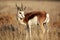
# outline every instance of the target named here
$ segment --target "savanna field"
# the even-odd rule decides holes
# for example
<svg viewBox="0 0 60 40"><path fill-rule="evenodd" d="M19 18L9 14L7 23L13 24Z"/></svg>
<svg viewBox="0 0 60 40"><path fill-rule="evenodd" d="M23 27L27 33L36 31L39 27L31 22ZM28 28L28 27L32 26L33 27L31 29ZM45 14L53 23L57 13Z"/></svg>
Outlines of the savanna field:
<svg viewBox="0 0 60 40"><path fill-rule="evenodd" d="M60 40L60 1L0 1L0 40L26 40L26 26L20 24L18 24L18 22L16 18L17 18L16 14L17 14L17 8L16 8L16 3L17 5L20 6L21 3L23 3L23 5L27 7L25 11L25 14L26 12L34 11L35 10L35 11L46 11L47 13L49 13L50 16L50 20L49 23L47 24L48 32L47 32L44 34L44 37L41 37L43 34L41 33L41 29L39 28L36 25L32 25L32 28L31 28L32 29L32 32L31 35L32 35L31 40ZM28 35L28 40L29 40L29 35ZM29 33L28 34L29 34ZM41 39L42 38L42 39Z"/></svg>

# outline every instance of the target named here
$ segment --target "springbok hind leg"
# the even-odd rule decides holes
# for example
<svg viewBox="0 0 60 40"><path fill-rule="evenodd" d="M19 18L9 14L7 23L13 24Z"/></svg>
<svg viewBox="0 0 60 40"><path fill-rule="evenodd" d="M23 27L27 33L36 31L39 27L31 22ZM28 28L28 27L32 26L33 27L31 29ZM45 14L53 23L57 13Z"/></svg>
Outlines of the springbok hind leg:
<svg viewBox="0 0 60 40"><path fill-rule="evenodd" d="M45 33L45 30L46 32L44 25L43 27L43 23L41 23L39 24L43 34Z"/></svg>
<svg viewBox="0 0 60 40"><path fill-rule="evenodd" d="M45 40L45 29L43 25L44 24L40 22L40 25L39 23L41 30L40 35L39 35L41 39L41 40Z"/></svg>
<svg viewBox="0 0 60 40"><path fill-rule="evenodd" d="M43 23L44 28L45 27L47 33L47 27L46 23Z"/></svg>

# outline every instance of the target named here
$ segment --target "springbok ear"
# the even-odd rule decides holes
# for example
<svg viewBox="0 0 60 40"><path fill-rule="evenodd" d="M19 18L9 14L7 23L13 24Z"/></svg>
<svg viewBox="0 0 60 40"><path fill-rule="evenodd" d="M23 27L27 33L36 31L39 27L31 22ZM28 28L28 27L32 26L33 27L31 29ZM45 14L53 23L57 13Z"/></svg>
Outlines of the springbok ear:
<svg viewBox="0 0 60 40"><path fill-rule="evenodd" d="M16 3L17 10L20 10L20 6L19 8L17 5Z"/></svg>

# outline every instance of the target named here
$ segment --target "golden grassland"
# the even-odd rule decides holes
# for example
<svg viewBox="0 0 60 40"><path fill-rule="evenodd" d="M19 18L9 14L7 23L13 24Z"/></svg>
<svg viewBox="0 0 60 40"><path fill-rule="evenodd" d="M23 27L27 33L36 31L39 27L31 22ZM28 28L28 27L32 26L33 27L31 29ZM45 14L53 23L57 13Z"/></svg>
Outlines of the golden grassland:
<svg viewBox="0 0 60 40"><path fill-rule="evenodd" d="M17 20L16 17L17 12L16 7L16 3L17 3L19 7L21 3L21 2L25 5L23 6L27 6L27 9L24 11L28 12L31 11L36 10L40 11L38 10L43 11L47 11L45 12L49 13L50 17L50 21L47 25L47 27L49 30L49 32L45 33L45 37L42 37L44 40L60 40L60 2L58 2L54 1L56 2L52 1L54 2L50 1L51 2L43 1L38 1L40 2L36 1L0 1L0 40L26 40L26 26L23 25L19 25ZM41 40L41 34L42 35L44 34L41 33L41 29L35 25L32 25L32 29L31 27L32 31L32 36L31 40ZM27 10L28 10L29 11L27 11ZM29 40L29 37L28 38Z"/></svg>

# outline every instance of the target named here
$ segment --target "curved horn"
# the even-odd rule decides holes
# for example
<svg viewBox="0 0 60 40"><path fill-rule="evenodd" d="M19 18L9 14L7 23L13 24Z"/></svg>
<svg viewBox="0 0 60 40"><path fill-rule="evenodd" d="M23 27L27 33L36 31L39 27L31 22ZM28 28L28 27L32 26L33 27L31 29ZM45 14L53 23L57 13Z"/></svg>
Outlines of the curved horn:
<svg viewBox="0 0 60 40"><path fill-rule="evenodd" d="M26 9L26 5L25 8L21 2L21 10L25 10Z"/></svg>

